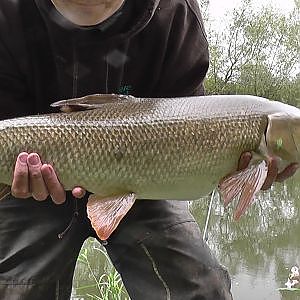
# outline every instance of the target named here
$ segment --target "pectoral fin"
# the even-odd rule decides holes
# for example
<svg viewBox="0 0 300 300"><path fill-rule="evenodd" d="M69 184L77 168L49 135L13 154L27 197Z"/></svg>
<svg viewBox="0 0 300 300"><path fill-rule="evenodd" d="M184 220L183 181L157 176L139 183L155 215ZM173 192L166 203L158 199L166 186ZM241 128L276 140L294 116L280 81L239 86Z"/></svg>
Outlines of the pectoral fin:
<svg viewBox="0 0 300 300"><path fill-rule="evenodd" d="M100 197L96 195L90 195L88 200L87 207L87 213L92 225L98 236L102 240L107 240L114 230L115 230L122 219L127 213L130 209L134 203L136 199L136 195L133 193L129 193L127 194L119 195L106 198Z"/></svg>
<svg viewBox="0 0 300 300"><path fill-rule="evenodd" d="M101 105L108 103L114 103L122 101L132 101L137 98L129 95L107 94L91 94L93 95L88 95L83 97L64 100L58 101L51 104L51 107L59 107L61 111L66 112L76 111L81 110L95 109L101 107Z"/></svg>
<svg viewBox="0 0 300 300"><path fill-rule="evenodd" d="M0 184L0 201L5 198L5 197L11 193L11 187L5 184Z"/></svg>
<svg viewBox="0 0 300 300"><path fill-rule="evenodd" d="M219 187L219 191L226 207L234 198L239 197L239 201L234 214L234 219L237 220L241 217L252 202L256 194L261 188L267 176L268 169L266 161L261 161L260 163L252 165L245 169L237 172L225 178L220 182Z"/></svg>

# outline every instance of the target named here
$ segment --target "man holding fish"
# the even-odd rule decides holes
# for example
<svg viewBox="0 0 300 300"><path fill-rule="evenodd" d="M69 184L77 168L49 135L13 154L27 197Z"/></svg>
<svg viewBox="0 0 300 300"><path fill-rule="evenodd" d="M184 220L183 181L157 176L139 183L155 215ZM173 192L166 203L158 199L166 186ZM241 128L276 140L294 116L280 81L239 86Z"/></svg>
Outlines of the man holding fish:
<svg viewBox="0 0 300 300"><path fill-rule="evenodd" d="M197 0L144 0L28 0L4 0L0 5L0 117L5 118L50 112L50 103L60 99L66 99L97 93L121 93L125 91L138 97L169 97L202 95L204 78L208 68L208 48ZM16 299L70 299L73 273L78 253L84 240L90 236L97 237L86 215L87 192L81 187L74 187L72 192L66 192L50 164L42 162L37 153L21 152L17 158L10 194L0 202L0 297L5 300ZM104 244L112 261L119 272L132 299L209 299L213 300L231 299L230 280L226 270L220 266L202 239L197 225L188 210L187 202L139 200L135 203L114 233ZM262 189L268 189L275 180L281 181L290 176L296 171L297 165L291 165L278 174L276 160L270 160L268 175ZM246 168L251 158L251 153L243 153L237 168Z"/></svg>

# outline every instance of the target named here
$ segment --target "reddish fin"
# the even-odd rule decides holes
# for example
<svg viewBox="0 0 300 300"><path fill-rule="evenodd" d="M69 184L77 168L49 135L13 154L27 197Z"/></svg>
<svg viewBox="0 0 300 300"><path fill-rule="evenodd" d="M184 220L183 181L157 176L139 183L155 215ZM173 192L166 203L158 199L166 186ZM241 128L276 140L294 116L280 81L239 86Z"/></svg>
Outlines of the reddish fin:
<svg viewBox="0 0 300 300"><path fill-rule="evenodd" d="M0 184L0 201L5 198L5 197L11 193L11 187L5 184Z"/></svg>
<svg viewBox="0 0 300 300"><path fill-rule="evenodd" d="M96 195L90 195L88 200L87 207L87 213L92 225L98 236L102 240L107 240L114 230L115 230L122 219L127 213L130 209L134 203L136 199L136 195L133 193L126 194L120 195L104 198L102 198Z"/></svg>
<svg viewBox="0 0 300 300"><path fill-rule="evenodd" d="M220 182L219 186L219 190L224 202L224 205L227 206L234 198L239 196L239 200L238 204L234 213L234 219L237 220L241 217L252 202L256 194L261 188L267 176L268 169L267 164L264 160L258 164L251 165L251 166L243 170L237 172L225 178Z"/></svg>

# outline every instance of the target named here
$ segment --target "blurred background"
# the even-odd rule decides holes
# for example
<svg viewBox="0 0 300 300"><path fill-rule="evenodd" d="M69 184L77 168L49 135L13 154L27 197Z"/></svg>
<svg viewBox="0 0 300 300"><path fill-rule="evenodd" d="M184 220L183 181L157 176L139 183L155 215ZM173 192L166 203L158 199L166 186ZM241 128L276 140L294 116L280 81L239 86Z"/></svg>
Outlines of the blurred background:
<svg viewBox="0 0 300 300"><path fill-rule="evenodd" d="M250 94L278 100L300 107L300 0L208 0L203 0L198 2L201 6L211 53L209 71L205 85L208 94ZM218 197L214 198L208 229L208 243L222 264L228 268L232 278L232 290L234 299L243 300L280 300L293 300L300 299L300 289L285 289L285 284L292 266L300 264L300 201L299 197L300 187L300 175L283 184L277 184L269 191L261 193L257 202L251 207L246 215L238 222L233 222L231 207L225 211ZM82 249L77 264L73 285L73 300L98 299L129 299L119 276L110 263L105 252L96 240L88 239ZM203 231L204 226L210 199L210 197L190 202L190 208Z"/></svg>

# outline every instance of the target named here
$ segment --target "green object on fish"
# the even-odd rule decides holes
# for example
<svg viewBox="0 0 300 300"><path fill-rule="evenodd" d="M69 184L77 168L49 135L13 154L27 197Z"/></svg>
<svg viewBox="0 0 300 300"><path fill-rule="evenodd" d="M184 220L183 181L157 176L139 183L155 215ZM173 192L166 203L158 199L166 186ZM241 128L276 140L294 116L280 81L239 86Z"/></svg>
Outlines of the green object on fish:
<svg viewBox="0 0 300 300"><path fill-rule="evenodd" d="M283 146L283 142L282 138L278 138L280 139L277 139L276 144L278 150L280 150Z"/></svg>
<svg viewBox="0 0 300 300"><path fill-rule="evenodd" d="M192 200L208 194L217 186L226 206L235 198L240 199L233 217L239 219L262 186L267 175L267 164L271 156L279 157L283 167L292 162L300 162L298 150L300 146L300 110L292 106L258 97L233 95L172 98L138 98L113 94L111 95L90 95L85 97L56 102L52 106L60 108L63 112L4 120L0 122L0 146L2 155L0 161L0 181L3 185L0 197L7 194L12 181L13 169L17 155L21 152L38 152L43 162L53 165L63 186L67 191L79 185L92 193L87 204L87 212L92 224L101 240L105 240L109 237L137 199L159 199ZM253 158L248 168L236 172L239 156L246 151L252 151Z"/></svg>

